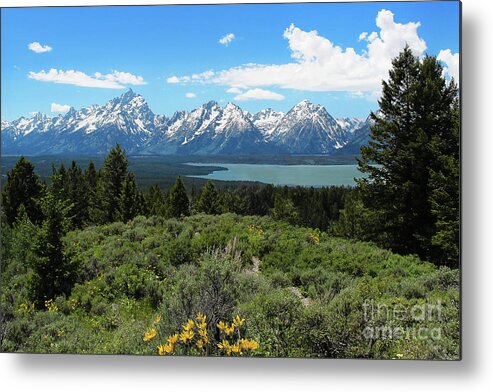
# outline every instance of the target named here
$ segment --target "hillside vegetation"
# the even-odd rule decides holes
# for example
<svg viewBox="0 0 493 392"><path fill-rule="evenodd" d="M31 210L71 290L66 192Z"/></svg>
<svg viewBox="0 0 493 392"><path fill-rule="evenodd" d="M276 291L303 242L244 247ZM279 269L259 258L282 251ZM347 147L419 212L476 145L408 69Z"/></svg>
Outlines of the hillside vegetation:
<svg viewBox="0 0 493 392"><path fill-rule="evenodd" d="M227 351L217 348L221 341L221 320L231 320L238 314L244 321L242 337L258 343L258 348L237 355L362 358L428 358L453 359L459 356L459 271L437 267L414 256L400 256L367 243L335 238L317 230L293 226L264 217L198 214L181 220L139 216L127 223L118 222L69 232L63 239L65 254L70 255L71 265L66 280L74 283L70 296L58 295L38 309L30 301L29 289L33 275L30 259L36 257L32 250L28 219L21 220L11 229L2 245L4 265L2 299L5 321L1 337L2 350L15 352L156 354L169 337L200 312L207 318L208 355L228 355ZM383 309L420 309L430 303L440 304L440 313L432 317L406 314L398 318L386 311L370 312L377 304ZM403 329L402 337L387 335L392 326ZM206 350L188 347L187 354L204 355ZM421 328L428 336L417 336ZM369 331L373 331L375 336L369 339Z"/></svg>

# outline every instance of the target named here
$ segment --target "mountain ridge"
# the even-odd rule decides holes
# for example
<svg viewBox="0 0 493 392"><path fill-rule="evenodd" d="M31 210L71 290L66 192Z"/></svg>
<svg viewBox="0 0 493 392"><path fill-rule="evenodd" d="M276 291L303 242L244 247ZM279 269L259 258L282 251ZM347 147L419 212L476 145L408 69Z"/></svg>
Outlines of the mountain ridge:
<svg viewBox="0 0 493 392"><path fill-rule="evenodd" d="M245 112L237 105L231 102L222 107L215 101L209 101L190 111L177 111L170 117L153 113L143 96L130 89L120 96L112 99L103 105L92 105L77 110L72 107L66 113L50 117L38 112L30 118L22 117L10 122L1 120L2 150L3 154L45 155L69 153L88 154L104 154L118 142L129 154L225 155L234 154L315 154L338 155L344 152L346 146L351 146L351 154L362 141L367 140L370 126L369 119L346 118L334 119L323 106L304 100L295 105L286 113L276 111L269 108L253 113Z"/></svg>

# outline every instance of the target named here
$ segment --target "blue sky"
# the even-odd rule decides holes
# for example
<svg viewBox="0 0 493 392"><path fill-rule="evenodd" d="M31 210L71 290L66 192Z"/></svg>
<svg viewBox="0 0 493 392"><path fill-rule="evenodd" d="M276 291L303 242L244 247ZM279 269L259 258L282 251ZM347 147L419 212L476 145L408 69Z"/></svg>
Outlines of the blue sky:
<svg viewBox="0 0 493 392"><path fill-rule="evenodd" d="M369 111L377 108L380 81L387 73L391 59L407 41L417 55L438 55L448 70L447 77L458 73L459 27L459 7L457 2L437 2L398 2L304 4L123 7L110 7L2 9L1 20L1 107L3 120L12 120L37 111L53 116L73 105L76 109L93 104L101 104L131 88L144 96L155 113L170 115L177 110L190 110L209 100L225 104L230 101L253 113L265 107L285 111L304 98L323 105L336 117L349 116L366 117Z"/></svg>

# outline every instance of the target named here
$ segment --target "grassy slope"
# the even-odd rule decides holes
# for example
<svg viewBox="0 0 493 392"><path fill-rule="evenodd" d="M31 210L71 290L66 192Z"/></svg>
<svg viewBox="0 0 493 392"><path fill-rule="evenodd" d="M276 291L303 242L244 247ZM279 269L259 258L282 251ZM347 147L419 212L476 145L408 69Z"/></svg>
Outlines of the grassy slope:
<svg viewBox="0 0 493 392"><path fill-rule="evenodd" d="M459 347L459 308L458 271L438 268L413 256L400 256L372 245L332 237L314 230L289 226L266 217L241 217L231 214L219 216L196 215L180 221L139 217L127 224L117 223L70 233L65 239L68 252L79 265L79 280L68 299L58 298L52 311L22 311L26 299L18 297L12 306L16 317L7 325L7 337L2 344L5 351L15 351L152 354L157 346L142 341L142 335L157 314L164 318L159 327L159 336L169 334L197 310L209 312L209 319L230 317L239 312L246 317L249 334L261 343L257 355L401 358L457 358ZM407 312L397 315L386 312L364 314L367 304L380 305L385 310L420 308L429 304L441 304L440 314L422 318ZM364 335L367 328L402 328L407 335L393 337L377 336L371 339ZM421 338L414 336L421 327L441 336ZM210 289L217 284L216 296L210 299ZM259 273L252 265L252 260L258 260Z"/></svg>

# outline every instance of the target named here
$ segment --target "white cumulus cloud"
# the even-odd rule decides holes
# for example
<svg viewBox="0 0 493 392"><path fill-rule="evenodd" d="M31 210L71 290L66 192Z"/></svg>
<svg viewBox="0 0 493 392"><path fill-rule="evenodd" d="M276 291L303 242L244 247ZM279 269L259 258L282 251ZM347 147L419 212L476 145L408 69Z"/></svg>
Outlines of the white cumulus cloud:
<svg viewBox="0 0 493 392"><path fill-rule="evenodd" d="M239 94L243 91L237 87L231 87L225 91L228 93L235 94Z"/></svg>
<svg viewBox="0 0 493 392"><path fill-rule="evenodd" d="M180 83L180 79L176 76L171 76L166 79L167 83L173 84Z"/></svg>
<svg viewBox="0 0 493 392"><path fill-rule="evenodd" d="M419 22L400 23L395 21L392 11L381 9L374 20L378 30L370 33L362 33L358 38L366 42L366 49L359 54L351 47L344 48L333 43L329 38L322 36L315 30L305 31L292 24L284 32L283 37L287 40L293 61L281 64L245 64L215 72L202 73L193 78L187 75L172 77L175 83L210 83L246 89L274 86L279 88L319 92L339 91L356 92L365 92L373 96L378 95L381 90L381 80L387 78L391 62L407 44L416 56L423 56L427 47L426 43L418 34Z"/></svg>
<svg viewBox="0 0 493 392"><path fill-rule="evenodd" d="M172 84L185 83L194 82L201 83L205 83L211 79L215 74L212 70L208 70L201 73L195 74L190 75L192 76L187 76L189 75L179 77L175 75L167 78L166 81L167 83Z"/></svg>
<svg viewBox="0 0 493 392"><path fill-rule="evenodd" d="M43 45L38 42L32 42L28 44L28 49L36 53L43 53L52 51L52 47L51 47L47 45Z"/></svg>
<svg viewBox="0 0 493 392"><path fill-rule="evenodd" d="M98 78L101 78L105 80L112 81L124 85L142 85L147 84L141 76L134 75L127 72L113 71L112 73L105 75L100 74L102 73L96 73Z"/></svg>
<svg viewBox="0 0 493 392"><path fill-rule="evenodd" d="M235 39L235 35L232 33L228 33L228 34L224 36L219 39L219 43L223 45L227 46Z"/></svg>
<svg viewBox="0 0 493 392"><path fill-rule="evenodd" d="M65 71L52 68L47 72L44 70L37 72L30 71L28 74L28 78L40 81L74 85L84 87L103 88L118 89L125 88L126 85L141 85L146 84L143 77L134 75L127 72L114 71L108 74L103 74L99 72L94 73L92 76L80 71L70 70Z"/></svg>
<svg viewBox="0 0 493 392"><path fill-rule="evenodd" d="M450 49L442 50L438 53L437 59L445 64L444 73L451 77L453 77L457 83L459 80L459 53L452 53Z"/></svg>
<svg viewBox="0 0 493 392"><path fill-rule="evenodd" d="M71 106L69 105L60 104L56 103L53 102L51 105L51 112L54 113L65 113L69 111Z"/></svg>
<svg viewBox="0 0 493 392"><path fill-rule="evenodd" d="M193 98L196 98L196 94L192 92L189 92L185 94L186 98L191 98L189 99Z"/></svg>
<svg viewBox="0 0 493 392"><path fill-rule="evenodd" d="M238 101L261 100L283 100L286 98L282 95L268 90L257 88L254 89L251 89L243 93L237 95L233 98Z"/></svg>

